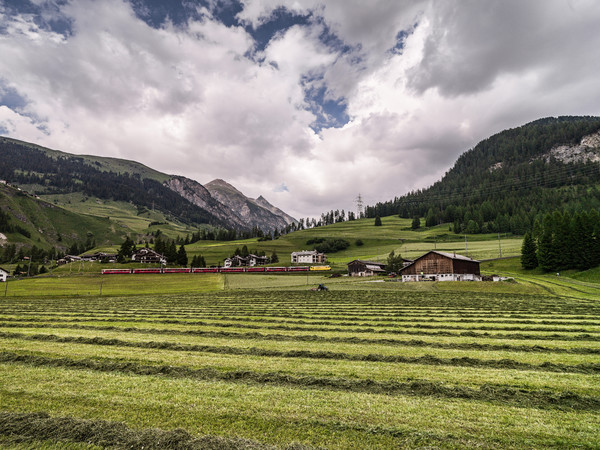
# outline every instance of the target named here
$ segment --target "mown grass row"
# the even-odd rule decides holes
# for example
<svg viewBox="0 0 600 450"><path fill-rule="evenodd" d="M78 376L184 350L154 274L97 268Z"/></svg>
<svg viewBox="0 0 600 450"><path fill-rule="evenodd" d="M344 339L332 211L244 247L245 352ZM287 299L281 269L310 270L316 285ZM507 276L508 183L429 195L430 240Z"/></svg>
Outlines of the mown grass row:
<svg viewBox="0 0 600 450"><path fill-rule="evenodd" d="M59 323L10 323L0 323L1 328L49 328L54 329L63 328L89 330L98 330L158 334L167 334L239 339L248 339L296 341L334 342L374 344L383 345L402 345L406 340L387 338L380 338L376 339L352 336L332 336L301 334L290 335L286 334L270 333L219 331L191 329L157 328L145 328L128 326L67 324ZM576 342L588 341L593 342L600 342L600 335L580 334L559 335L555 333L549 334L531 334L513 333L509 334L495 333L458 332L438 331L434 332L418 331L407 331L401 334L416 336L439 337L452 337L505 340L567 341Z"/></svg>
<svg viewBox="0 0 600 450"><path fill-rule="evenodd" d="M335 326L287 325L260 324L237 322L230 323L217 321L208 322L195 320L126 318L103 318L84 317L80 318L55 318L50 322L59 323L79 323L84 322L107 323L129 323L134 324L141 323L226 328L262 330L269 330L311 332L329 332L381 334L404 334L413 330L464 331L504 331L558 333L600 334L600 324L589 325L585 328L576 327L540 326L508 326L499 324L498 326L483 325L473 326L463 326L439 323L434 325L425 323L408 323L391 329L386 325L367 325L359 327L352 324ZM33 322L37 321L44 322L43 318L30 318L26 320ZM21 320L16 318L12 320L17 322Z"/></svg>
<svg viewBox="0 0 600 450"><path fill-rule="evenodd" d="M117 339L108 339L100 337L69 337L53 335L30 335L19 333L0 333L0 338L18 339L27 340L107 346L115 346L189 352L198 352L234 355L247 355L267 357L320 359L375 362L468 367L566 373L595 374L600 374L600 364L594 363L584 363L575 365L547 362L539 364L528 363L506 358L500 360L490 359L485 360L466 356L462 357L445 358L428 355L414 357L397 355L363 354L350 354L341 352L325 351L313 351L299 350L281 351L257 348L243 348L227 346L189 345L167 342L158 342L152 341L142 342L128 341Z"/></svg>
<svg viewBox="0 0 600 450"><path fill-rule="evenodd" d="M348 291L332 292L314 297L310 293L304 292L276 291L250 291L233 293L221 292L196 295L194 302L185 296L159 296L145 299L145 307L150 308L164 308L165 303L173 303L180 307L203 307L208 310L229 312L234 309L244 313L278 311L286 312L287 307L299 308L312 315L317 315L323 312L354 312L361 315L368 314L370 309L376 310L376 314L385 313L385 309L396 308L389 312L398 313L415 308L453 309L463 311L483 311L490 313L509 311L513 313L542 312L562 312L572 314L579 311L581 314L600 313L600 304L587 300L574 298L538 297L530 295L484 294L465 295L461 294L428 292L424 293L400 292L358 292ZM66 302L62 299L44 299L46 308L55 308L65 309L69 304L76 310L85 305L92 308L105 309L115 308L120 310L136 301L129 297L90 297ZM16 299L6 298L3 306L18 305L21 309L25 306L39 310L45 310L44 305L31 301L20 302Z"/></svg>
<svg viewBox="0 0 600 450"><path fill-rule="evenodd" d="M600 347L573 347L543 346L538 344L530 345L517 345L504 343L500 344L488 344L477 342L448 342L416 340L363 339L336 337L322 337L318 339L307 339L303 336L291 335L276 335L272 340L294 342L308 341L333 344L360 344L379 345L397 347L413 347L452 350L470 350L496 352L512 352L593 355L600 354ZM122 329L117 329L104 327L84 326L65 326L52 328L99 331L119 331L119 334L138 333L176 336L190 333L177 333L177 330L163 329L128 329L124 333ZM40 334L32 335L30 334L0 331L0 338L18 338L36 340L60 340L69 338L56 335ZM9 328L47 329L47 326L39 324L4 324L0 323L0 328ZM90 339L103 339L96 336Z"/></svg>
<svg viewBox="0 0 600 450"><path fill-rule="evenodd" d="M174 378L184 378L232 382L277 385L302 388L313 388L368 393L381 395L428 396L484 401L513 406L545 409L584 410L595 411L600 408L600 397L586 396L571 392L558 392L541 390L531 391L504 386L483 385L478 389L462 386L449 386L442 383L434 383L422 380L410 382L378 381L367 379L349 379L328 377L296 376L273 372L235 371L221 371L211 368L196 369L183 366L164 365L159 366L128 361L88 359L56 358L7 352L0 352L0 363L21 364L38 367L55 367L103 372L114 372L147 376L166 376Z"/></svg>
<svg viewBox="0 0 600 450"><path fill-rule="evenodd" d="M238 317L233 315L226 315L216 316L199 313L195 314L158 314L117 312L109 313L83 312L76 314L47 313L43 314L23 314L8 316L0 316L0 320L22 320L27 317L35 316L34 320L57 318L61 320L92 320L113 319L137 321L176 320L186 323L194 324L193 320L209 320L215 322L232 322L307 325L350 326L381 327L407 323L440 324L456 323L463 324L501 324L573 326L600 326L600 316L571 318L564 316L552 319L531 317L527 318L497 317L491 318L480 316L476 319L466 318L462 315L436 315L438 316L420 314L406 315L392 317L365 319L361 317L327 318L310 319L310 316L290 318L279 317L273 314L266 316L247 315Z"/></svg>
<svg viewBox="0 0 600 450"><path fill-rule="evenodd" d="M121 422L114 422L102 420L87 420L70 417L52 417L48 414L43 412L31 413L16 413L0 411L0 435L5 437L5 443L28 443L34 446L41 441L46 440L53 442L65 441L92 444L105 448L138 449L161 450L165 449L182 450L186 449L193 450L275 450L277 447L246 439L237 439L218 436L194 436L182 429L170 430L163 430L155 428L141 429L134 429ZM291 450L300 450L309 448L300 444L292 444L284 448Z"/></svg>

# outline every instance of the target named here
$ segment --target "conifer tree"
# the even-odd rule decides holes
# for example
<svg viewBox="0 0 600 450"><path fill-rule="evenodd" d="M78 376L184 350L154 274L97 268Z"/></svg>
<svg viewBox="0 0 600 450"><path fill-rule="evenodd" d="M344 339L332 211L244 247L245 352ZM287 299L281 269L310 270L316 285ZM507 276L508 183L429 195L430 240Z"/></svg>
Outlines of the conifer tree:
<svg viewBox="0 0 600 450"><path fill-rule="evenodd" d="M553 223L551 214L547 214L544 218L543 223L543 230L540 238L538 242L538 265L545 271L554 271L557 265L556 263L553 234Z"/></svg>
<svg viewBox="0 0 600 450"><path fill-rule="evenodd" d="M382 222L380 216L376 216L375 219L374 225L377 226L382 226Z"/></svg>
<svg viewBox="0 0 600 450"><path fill-rule="evenodd" d="M177 264L184 267L188 265L188 259L186 251L184 245L181 245L178 252L177 253Z"/></svg>
<svg viewBox="0 0 600 450"><path fill-rule="evenodd" d="M526 233L524 237L521 253L521 264L524 269L533 269L538 266L537 247L535 241L530 233Z"/></svg>

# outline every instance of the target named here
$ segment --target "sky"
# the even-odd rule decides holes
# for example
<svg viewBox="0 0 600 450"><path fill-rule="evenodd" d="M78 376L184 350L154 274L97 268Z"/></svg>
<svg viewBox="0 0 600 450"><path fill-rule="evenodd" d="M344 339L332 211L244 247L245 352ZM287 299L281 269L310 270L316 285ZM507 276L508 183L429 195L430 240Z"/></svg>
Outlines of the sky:
<svg viewBox="0 0 600 450"><path fill-rule="evenodd" d="M596 0L291 0L0 0L0 134L71 153L99 155L135 160L162 172L186 176L204 184L216 178L224 179L252 198L261 195L296 218L317 216L332 209L355 210L358 193L368 206L432 184L451 168L459 155L493 134L543 117L566 115L600 115L600 3Z"/></svg>

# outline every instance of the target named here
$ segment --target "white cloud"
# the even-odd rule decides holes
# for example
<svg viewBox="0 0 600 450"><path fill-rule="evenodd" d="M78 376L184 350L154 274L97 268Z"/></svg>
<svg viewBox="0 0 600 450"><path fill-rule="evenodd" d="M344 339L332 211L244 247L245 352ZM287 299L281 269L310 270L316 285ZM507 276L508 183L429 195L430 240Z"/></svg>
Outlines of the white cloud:
<svg viewBox="0 0 600 450"><path fill-rule="evenodd" d="M267 193L270 201L295 216L317 215L328 209L354 209L353 201L360 191L369 205L435 182L464 150L494 133L548 115L600 114L599 57L600 4L592 0L503 1L380 1L246 0L239 18L256 26L268 20L274 10L283 6L300 14L312 13L310 24L281 31L257 56L251 34L241 27L226 27L204 9L202 18L180 28L168 23L156 30L137 18L130 5L123 0L67 2L56 14L72 21L73 35L65 36L37 26L31 16L9 16L0 8L0 80L30 103L16 111L0 105L0 128L11 136L66 151L135 159L161 171L185 175L204 183L223 177L251 197ZM328 99L344 98L351 121L341 128L323 129L317 137L310 127L315 119L305 98L307 85L328 87ZM320 37L327 27L349 50L321 42ZM409 32L401 52L390 52L402 30Z"/></svg>

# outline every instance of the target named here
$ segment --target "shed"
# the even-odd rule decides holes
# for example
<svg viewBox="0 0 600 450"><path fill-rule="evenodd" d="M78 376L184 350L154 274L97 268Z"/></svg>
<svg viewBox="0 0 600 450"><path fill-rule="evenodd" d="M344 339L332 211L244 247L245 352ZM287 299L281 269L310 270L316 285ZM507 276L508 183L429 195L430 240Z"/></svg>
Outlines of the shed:
<svg viewBox="0 0 600 450"><path fill-rule="evenodd" d="M359 259L358 260L354 260L348 263L348 272L350 276L371 276L383 273L385 273L385 264L377 262L367 261L363 261Z"/></svg>
<svg viewBox="0 0 600 450"><path fill-rule="evenodd" d="M480 269L479 266L480 262L468 257L454 253L450 253L437 251L430 251L416 259L414 262L401 269L402 281L481 281Z"/></svg>

